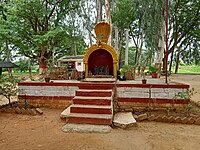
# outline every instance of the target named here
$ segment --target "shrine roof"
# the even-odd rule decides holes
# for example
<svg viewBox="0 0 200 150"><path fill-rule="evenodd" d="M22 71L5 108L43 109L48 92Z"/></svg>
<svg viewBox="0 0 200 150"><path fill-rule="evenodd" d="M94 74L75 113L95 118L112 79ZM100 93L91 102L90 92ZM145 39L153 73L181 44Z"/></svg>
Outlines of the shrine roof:
<svg viewBox="0 0 200 150"><path fill-rule="evenodd" d="M0 61L0 68L18 68L19 66L9 61L5 61L5 62Z"/></svg>

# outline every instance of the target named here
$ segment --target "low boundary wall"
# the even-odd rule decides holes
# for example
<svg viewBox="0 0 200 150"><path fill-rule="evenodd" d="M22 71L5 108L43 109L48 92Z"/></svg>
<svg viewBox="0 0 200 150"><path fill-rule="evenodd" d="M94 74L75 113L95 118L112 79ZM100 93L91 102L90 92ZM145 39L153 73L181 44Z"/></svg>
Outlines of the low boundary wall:
<svg viewBox="0 0 200 150"><path fill-rule="evenodd" d="M31 105L38 107L44 106L56 108L63 108L68 107L71 103L77 89L82 88L89 89L93 89L97 86L101 86L103 90L104 89L109 86L110 87L116 88L116 92L117 100L116 98L117 105L120 109L139 108L144 108L148 107L157 108L167 108L172 107L183 108L190 102L189 97L187 97L189 85L181 84L180 83L174 84L140 84L123 83L123 84L117 82L116 84L112 83L94 83L79 82L75 81L74 83L70 82L71 83L60 82L56 82L52 82L48 83L44 82L22 82L18 84L20 91L18 97L21 102L25 100Z"/></svg>

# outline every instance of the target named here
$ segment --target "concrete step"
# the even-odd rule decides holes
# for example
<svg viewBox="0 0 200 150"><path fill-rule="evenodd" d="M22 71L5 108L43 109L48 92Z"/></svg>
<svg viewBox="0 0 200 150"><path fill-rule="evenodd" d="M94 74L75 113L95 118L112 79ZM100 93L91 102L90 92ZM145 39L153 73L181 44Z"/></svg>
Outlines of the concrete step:
<svg viewBox="0 0 200 150"><path fill-rule="evenodd" d="M100 97L111 97L112 95L112 90L108 89L110 90L92 90L84 89L80 89L76 91L76 96L85 96Z"/></svg>
<svg viewBox="0 0 200 150"><path fill-rule="evenodd" d="M71 132L86 133L96 132L99 133L107 133L111 132L112 128L108 125L101 125L85 124L77 124L70 123L66 124L66 125L62 127L62 131L67 132Z"/></svg>
<svg viewBox="0 0 200 150"><path fill-rule="evenodd" d="M70 113L79 113L94 114L112 114L112 106L92 105L82 105L75 104L71 105L70 109Z"/></svg>
<svg viewBox="0 0 200 150"><path fill-rule="evenodd" d="M109 83L103 83L105 84L99 83L89 83L85 84L82 84L80 87L80 89L86 89L90 90L88 89L98 90L102 90L113 89L114 85L115 84Z"/></svg>
<svg viewBox="0 0 200 150"><path fill-rule="evenodd" d="M111 105L111 97L93 97L79 96L75 96L73 99L73 104L77 104L88 105Z"/></svg>
<svg viewBox="0 0 200 150"><path fill-rule="evenodd" d="M82 124L87 124L104 125L111 125L112 123L112 115L108 114L95 114L79 113L71 113L70 110L71 106L69 107L62 112L60 116L62 118L66 118L67 122L67 123Z"/></svg>

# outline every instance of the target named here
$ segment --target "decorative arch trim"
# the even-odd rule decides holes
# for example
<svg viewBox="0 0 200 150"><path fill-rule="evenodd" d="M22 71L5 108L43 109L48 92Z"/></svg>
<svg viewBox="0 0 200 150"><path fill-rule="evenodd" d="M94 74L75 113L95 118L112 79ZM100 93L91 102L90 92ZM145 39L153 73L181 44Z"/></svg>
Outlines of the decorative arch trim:
<svg viewBox="0 0 200 150"><path fill-rule="evenodd" d="M117 75L117 69L118 59L118 55L115 49L111 46L105 43L101 42L102 43L92 45L92 46L88 48L85 55L84 54L84 59L83 59L85 66L85 76L88 77L88 61L91 54L95 51L101 49L103 49L109 52L111 55L113 59L113 75L116 79Z"/></svg>
<svg viewBox="0 0 200 150"><path fill-rule="evenodd" d="M115 49L111 46L105 43L99 43L101 44L96 44L92 45L89 49L88 47L86 54L84 56L84 60L83 60L85 64L88 62L89 57L91 53L97 50L102 49L103 49L109 52L111 55L113 59L113 63L116 62L114 63L118 62L118 55Z"/></svg>

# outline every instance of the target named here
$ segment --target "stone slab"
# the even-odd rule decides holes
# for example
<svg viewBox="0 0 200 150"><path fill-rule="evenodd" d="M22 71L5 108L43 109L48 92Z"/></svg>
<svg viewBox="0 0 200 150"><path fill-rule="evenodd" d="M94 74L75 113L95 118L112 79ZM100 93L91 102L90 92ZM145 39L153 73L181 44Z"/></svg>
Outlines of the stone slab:
<svg viewBox="0 0 200 150"><path fill-rule="evenodd" d="M70 123L66 124L66 125L62 127L62 131L65 132L74 132L87 133L91 133L95 132L100 133L107 133L111 132L111 128L112 129L110 126L106 125L98 125L82 124L71 124Z"/></svg>
<svg viewBox="0 0 200 150"><path fill-rule="evenodd" d="M142 114L138 115L138 116L137 120L140 121L146 120L148 117L146 113Z"/></svg>
<svg viewBox="0 0 200 150"><path fill-rule="evenodd" d="M113 121L114 125L121 128L125 128L136 125L136 121L133 116L131 112L118 112L120 113L116 113L114 116L114 120Z"/></svg>

